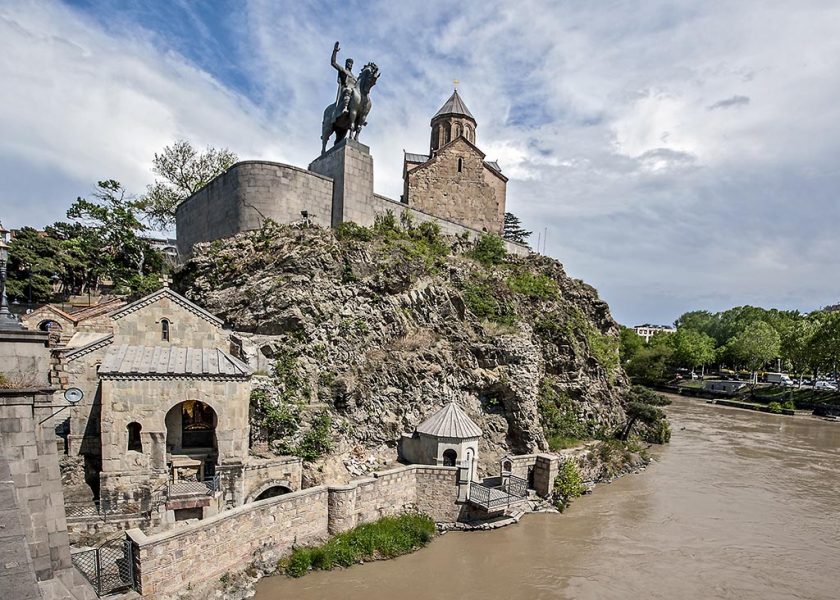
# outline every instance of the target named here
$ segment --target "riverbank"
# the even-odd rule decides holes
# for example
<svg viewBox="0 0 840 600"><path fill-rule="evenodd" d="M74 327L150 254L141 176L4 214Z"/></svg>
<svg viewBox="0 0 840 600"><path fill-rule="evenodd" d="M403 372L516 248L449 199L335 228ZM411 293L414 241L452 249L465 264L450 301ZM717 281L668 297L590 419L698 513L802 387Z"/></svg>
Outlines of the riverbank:
<svg viewBox="0 0 840 600"><path fill-rule="evenodd" d="M836 565L840 560L840 532L834 516L840 488L840 426L817 419L786 418L705 404L694 399L676 397L668 411L674 433L671 444L654 450L655 459L641 477L623 477L575 501L563 515L529 514L516 526L489 532L451 533L436 539L425 550L391 560L328 573L314 573L299 581L277 576L260 581L255 600L317 600L335 597L344 600L412 600L528 597L543 600L622 600L629 597L662 600L677 598L715 598L719 600L828 600L836 597Z"/></svg>

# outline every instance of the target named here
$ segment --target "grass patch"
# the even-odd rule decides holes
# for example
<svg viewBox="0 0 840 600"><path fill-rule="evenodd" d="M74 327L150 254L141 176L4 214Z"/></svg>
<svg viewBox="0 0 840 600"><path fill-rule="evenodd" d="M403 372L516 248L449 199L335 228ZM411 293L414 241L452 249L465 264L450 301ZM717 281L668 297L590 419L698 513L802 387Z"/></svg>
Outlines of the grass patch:
<svg viewBox="0 0 840 600"><path fill-rule="evenodd" d="M297 548L286 558L280 562L279 567L284 573L292 577L299 577L311 570L329 570L339 566L348 567L359 562L394 557L409 553L428 544L436 533L435 525L431 518L417 513L408 513L392 517L385 517L375 522L361 525L335 536L321 546Z"/></svg>
<svg viewBox="0 0 840 600"><path fill-rule="evenodd" d="M463 295L465 303L471 312L478 317L503 325L511 325L515 323L516 319L515 311L511 305L499 296L490 284L486 282L472 282L464 286Z"/></svg>

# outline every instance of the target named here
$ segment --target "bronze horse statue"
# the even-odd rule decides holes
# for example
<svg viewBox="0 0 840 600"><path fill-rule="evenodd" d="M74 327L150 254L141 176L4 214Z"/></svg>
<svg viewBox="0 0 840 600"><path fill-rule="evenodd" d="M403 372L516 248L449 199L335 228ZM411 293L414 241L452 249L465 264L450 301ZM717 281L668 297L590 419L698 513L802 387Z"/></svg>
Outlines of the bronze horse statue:
<svg viewBox="0 0 840 600"><path fill-rule="evenodd" d="M335 145L344 140L349 132L351 139L358 140L361 129L367 124L366 118L371 109L370 90L375 85L380 74L377 64L370 62L361 71L356 85L352 90L346 114L340 112L340 100L327 106L324 111L322 125L322 154L326 153L326 145L331 135L335 133Z"/></svg>

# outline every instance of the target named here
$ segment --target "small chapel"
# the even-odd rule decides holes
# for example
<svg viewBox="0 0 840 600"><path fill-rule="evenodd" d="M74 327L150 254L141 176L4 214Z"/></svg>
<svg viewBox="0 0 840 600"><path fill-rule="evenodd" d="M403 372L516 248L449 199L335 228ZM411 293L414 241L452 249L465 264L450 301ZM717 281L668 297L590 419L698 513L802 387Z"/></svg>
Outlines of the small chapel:
<svg viewBox="0 0 840 600"><path fill-rule="evenodd" d="M249 413L252 369L239 358L239 348L220 319L166 286L150 294L99 315L95 327L75 330L70 337L52 349L52 381L63 389L78 388L83 399L69 409L69 415L56 430L64 439L65 454L84 458L84 487L66 491L70 500L88 500L109 511L150 510L155 498L164 503L170 521L203 517L248 501L292 491L300 487L301 459L294 457L258 458L249 454ZM42 329L41 322L58 322L55 311L46 309L29 322L32 329Z"/></svg>

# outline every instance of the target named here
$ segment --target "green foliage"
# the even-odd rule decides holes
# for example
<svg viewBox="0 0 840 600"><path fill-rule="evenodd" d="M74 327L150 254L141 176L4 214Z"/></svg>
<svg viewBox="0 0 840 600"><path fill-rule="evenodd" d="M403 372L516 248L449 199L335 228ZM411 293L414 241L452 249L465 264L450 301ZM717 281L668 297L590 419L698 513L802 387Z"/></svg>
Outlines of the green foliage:
<svg viewBox="0 0 840 600"><path fill-rule="evenodd" d="M535 274L525 270L520 270L507 279L507 284L510 289L515 292L526 296L532 300L547 300L556 298L559 294L558 286L554 280L543 274Z"/></svg>
<svg viewBox="0 0 840 600"><path fill-rule="evenodd" d="M472 250L467 253L468 256L488 267L500 264L503 262L507 255L503 239L497 235L489 233L483 233L476 242Z"/></svg>
<svg viewBox="0 0 840 600"><path fill-rule="evenodd" d="M328 411L324 410L315 418L309 431L305 433L299 445L294 449L293 453L307 461L313 461L325 454L330 452L332 446L331 439L332 420Z"/></svg>
<svg viewBox="0 0 840 600"><path fill-rule="evenodd" d="M291 401L299 399L305 389L304 381L300 376L298 370L297 355L291 351L287 350L281 352L275 360L273 368L273 374L276 382L280 389L282 399L286 401Z"/></svg>
<svg viewBox="0 0 840 600"><path fill-rule="evenodd" d="M300 421L300 407L295 404L290 404L281 400L273 403L264 389L254 389L251 393L250 401L252 426L257 437L264 437L267 441L282 440L289 438L299 431Z"/></svg>
<svg viewBox="0 0 840 600"><path fill-rule="evenodd" d="M670 442L671 434L670 426L667 420L663 418L656 421L652 424L641 427L639 431L639 437L642 441L653 444L665 444Z"/></svg>
<svg viewBox="0 0 840 600"><path fill-rule="evenodd" d="M489 283L476 281L465 285L463 292L464 301L469 310L479 318L484 319L504 325L512 325L516 319L515 311L512 305L501 298Z"/></svg>
<svg viewBox="0 0 840 600"><path fill-rule="evenodd" d="M673 357L678 363L690 369L711 363L715 360L715 340L706 333L687 328L681 327L674 333L667 336L670 343L674 350Z"/></svg>
<svg viewBox="0 0 840 600"><path fill-rule="evenodd" d="M640 336L632 329L624 326L620 326L619 347L619 355L622 366L625 366L634 358L645 345L644 339Z"/></svg>
<svg viewBox="0 0 840 600"><path fill-rule="evenodd" d="M630 361L626 367L627 372L636 382L652 384L669 379L673 353L673 348L669 345L660 345L648 344L640 349Z"/></svg>
<svg viewBox="0 0 840 600"><path fill-rule="evenodd" d="M553 489L553 495L554 503L558 510L563 511L571 502L571 500L582 495L586 490L580 471L576 463L572 459L567 459L560 464L557 477L555 479Z"/></svg>
<svg viewBox="0 0 840 600"><path fill-rule="evenodd" d="M401 229L393 212L389 209L384 213L377 214L374 218L374 224L372 228L373 232L379 236L384 237L399 237L401 233Z"/></svg>
<svg viewBox="0 0 840 600"><path fill-rule="evenodd" d="M768 404L768 408L769 412L776 414L782 414L783 407L782 406L779 402L773 401Z"/></svg>
<svg viewBox="0 0 840 600"><path fill-rule="evenodd" d="M782 409L794 410L796 409L795 402L791 399L787 399L782 405Z"/></svg>
<svg viewBox="0 0 840 600"><path fill-rule="evenodd" d="M175 223L175 208L183 200L190 196L209 183L213 178L229 169L238 159L237 155L227 149L218 150L209 146L202 154L186 140L177 140L173 145L164 147L160 154L155 153L153 161L153 172L161 177L148 186L146 194L141 198L140 206L148 220L158 229L163 230L170 229Z"/></svg>
<svg viewBox="0 0 840 600"><path fill-rule="evenodd" d="M670 428L664 427L660 424L666 420L666 414L658 407L666 406L672 403L666 397L642 386L634 385L625 394L625 412L627 416L627 420L619 435L620 440L627 440L636 423L639 422L649 430L644 436L648 442L665 443L670 440Z"/></svg>
<svg viewBox="0 0 840 600"><path fill-rule="evenodd" d="M64 244L54 237L42 235L33 228L25 227L16 232L9 245L9 256L7 266L6 296L11 300L27 301L30 295L34 303L49 302L53 296L53 276L58 277L59 282L65 280L72 272L71 262Z"/></svg>
<svg viewBox="0 0 840 600"><path fill-rule="evenodd" d="M542 427L551 450L556 450L577 445L581 440L591 437L586 424L579 421L573 403L567 395L554 389L550 380L546 377L541 384L538 405Z"/></svg>
<svg viewBox="0 0 840 600"><path fill-rule="evenodd" d="M373 238L373 234L370 229L351 221L346 221L339 224L335 231L336 238L343 241L351 240L356 241L369 241Z"/></svg>
<svg viewBox="0 0 840 600"><path fill-rule="evenodd" d="M400 556L427 545L436 534L436 528L433 520L423 514L407 513L397 516L383 518L375 522L361 525L335 536L321 546L296 548L290 556L280 562L279 566L283 572L292 577L299 577L307 573L310 569L329 570L335 567L348 567L363 561Z"/></svg>
<svg viewBox="0 0 840 600"><path fill-rule="evenodd" d="M728 341L727 347L730 354L742 364L752 371L757 371L766 363L779 355L780 347L780 336L769 324L763 321L755 321L748 325L738 334Z"/></svg>

